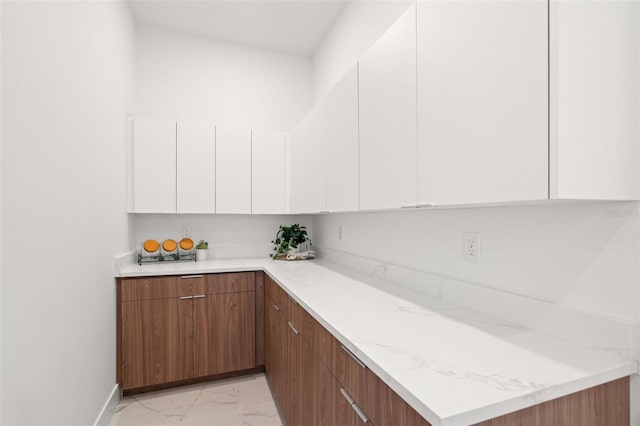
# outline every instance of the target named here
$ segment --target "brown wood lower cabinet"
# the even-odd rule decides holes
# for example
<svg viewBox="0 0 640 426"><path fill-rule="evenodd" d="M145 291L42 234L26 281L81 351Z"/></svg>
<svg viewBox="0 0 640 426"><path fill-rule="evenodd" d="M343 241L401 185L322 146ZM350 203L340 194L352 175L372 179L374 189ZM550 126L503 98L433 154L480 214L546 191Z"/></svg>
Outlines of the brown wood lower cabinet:
<svg viewBox="0 0 640 426"><path fill-rule="evenodd" d="M255 368L256 341L255 328L256 321L255 272L167 277L153 277L121 279L118 283L118 380L124 391L232 372Z"/></svg>
<svg viewBox="0 0 640 426"><path fill-rule="evenodd" d="M287 426L352 426L366 424L381 426L429 426L430 424L299 305L274 282L266 276L265 281L265 355L267 376ZM629 378L627 377L503 416L480 423L476 426L629 426Z"/></svg>

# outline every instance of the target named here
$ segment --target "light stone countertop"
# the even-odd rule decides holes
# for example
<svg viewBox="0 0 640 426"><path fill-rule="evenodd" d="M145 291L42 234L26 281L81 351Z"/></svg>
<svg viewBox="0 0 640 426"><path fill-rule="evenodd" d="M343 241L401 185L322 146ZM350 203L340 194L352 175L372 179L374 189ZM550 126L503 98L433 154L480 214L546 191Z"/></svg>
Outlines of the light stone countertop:
<svg viewBox="0 0 640 426"><path fill-rule="evenodd" d="M129 277L251 271L263 270L386 383L434 426L468 425L492 418L636 373L638 364L623 358L617 352L583 347L559 338L497 319L488 314L442 301L421 293L389 283L321 261L288 262L265 259L240 259L125 266L116 277Z"/></svg>

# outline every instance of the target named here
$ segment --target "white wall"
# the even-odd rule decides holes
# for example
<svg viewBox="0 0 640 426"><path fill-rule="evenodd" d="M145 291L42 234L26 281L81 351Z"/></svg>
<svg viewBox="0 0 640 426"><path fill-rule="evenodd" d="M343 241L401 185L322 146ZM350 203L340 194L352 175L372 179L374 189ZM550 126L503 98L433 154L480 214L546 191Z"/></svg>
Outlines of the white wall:
<svg viewBox="0 0 640 426"><path fill-rule="evenodd" d="M57 2L2 2L2 94L1 212L2 292L1 320L2 328L2 425L85 425L93 423L115 386L115 283L113 277L113 257L129 249L128 220L125 209L125 120L132 102L134 27L127 4L122 2Z"/></svg>
<svg viewBox="0 0 640 426"><path fill-rule="evenodd" d="M324 95L342 76L374 43L409 6L413 2L400 0L384 1L349 1L345 6L314 56L313 61L313 78L314 102L319 101Z"/></svg>
<svg viewBox="0 0 640 426"><path fill-rule="evenodd" d="M311 226L312 218L308 216L268 215L200 215L192 214L186 215L135 214L136 243L139 247L146 239L155 239L161 241L167 238L177 239L182 238L182 225L190 225L191 231L190 237L195 241L204 240L209 243L209 258L221 259L226 258L255 258L266 257L272 253L272 241L275 237L280 225L290 225L296 223L307 226L313 243L313 236Z"/></svg>
<svg viewBox="0 0 640 426"><path fill-rule="evenodd" d="M152 27L138 26L136 32L135 114L178 119L209 120L217 124L235 127L274 130L289 130L312 106L311 81L311 58L249 47Z"/></svg>

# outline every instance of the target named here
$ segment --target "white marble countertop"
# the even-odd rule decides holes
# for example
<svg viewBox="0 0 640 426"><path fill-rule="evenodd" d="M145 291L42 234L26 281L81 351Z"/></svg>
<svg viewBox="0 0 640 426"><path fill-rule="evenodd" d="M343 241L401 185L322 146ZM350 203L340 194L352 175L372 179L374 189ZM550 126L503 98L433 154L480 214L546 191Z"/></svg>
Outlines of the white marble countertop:
<svg viewBox="0 0 640 426"><path fill-rule="evenodd" d="M586 348L544 333L499 320L488 314L444 302L412 290L379 281L374 278L319 261L288 262L263 259L241 259L129 266L119 270L118 277L146 276L264 270L310 313L383 380L434 426L469 425L553 399L635 373L638 365L621 357L613 351Z"/></svg>

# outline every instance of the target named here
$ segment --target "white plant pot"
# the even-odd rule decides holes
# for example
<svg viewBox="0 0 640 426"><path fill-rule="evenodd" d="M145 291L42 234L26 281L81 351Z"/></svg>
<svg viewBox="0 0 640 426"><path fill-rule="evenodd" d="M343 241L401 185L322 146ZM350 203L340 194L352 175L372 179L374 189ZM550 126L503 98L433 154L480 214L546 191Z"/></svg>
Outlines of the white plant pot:
<svg viewBox="0 0 640 426"><path fill-rule="evenodd" d="M199 261L206 261L208 258L208 249L197 249L196 252L196 260Z"/></svg>

